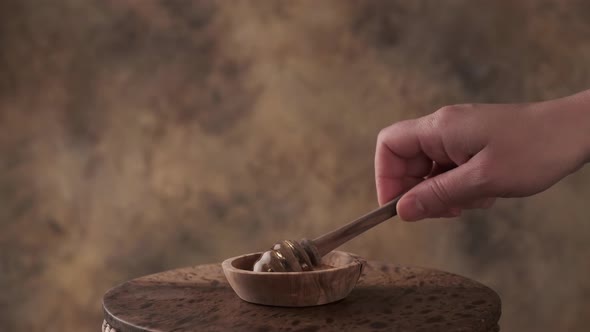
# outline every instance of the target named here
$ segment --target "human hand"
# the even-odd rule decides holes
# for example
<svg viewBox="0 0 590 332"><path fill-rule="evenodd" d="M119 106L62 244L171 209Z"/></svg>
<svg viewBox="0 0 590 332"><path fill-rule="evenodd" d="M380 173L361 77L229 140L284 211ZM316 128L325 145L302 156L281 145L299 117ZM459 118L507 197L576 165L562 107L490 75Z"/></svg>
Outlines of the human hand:
<svg viewBox="0 0 590 332"><path fill-rule="evenodd" d="M590 92L584 92L573 96L546 102L525 104L481 104L448 106L421 118L396 123L382 130L378 135L375 159L375 174L379 203L383 204L409 189L397 204L399 216L404 220L413 221L425 218L459 216L464 209L491 207L496 197L525 197L541 192L590 161Z"/></svg>

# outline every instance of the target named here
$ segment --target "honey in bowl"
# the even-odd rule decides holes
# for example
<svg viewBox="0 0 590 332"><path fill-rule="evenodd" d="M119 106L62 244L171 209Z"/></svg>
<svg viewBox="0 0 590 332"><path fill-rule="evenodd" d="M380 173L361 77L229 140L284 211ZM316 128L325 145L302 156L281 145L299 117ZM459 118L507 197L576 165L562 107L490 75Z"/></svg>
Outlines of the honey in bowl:
<svg viewBox="0 0 590 332"><path fill-rule="evenodd" d="M254 264L252 271L257 272L298 272L313 271L315 266L321 266L321 258L312 242L305 239L301 241L284 240L273 245L272 249L263 253L260 257Z"/></svg>

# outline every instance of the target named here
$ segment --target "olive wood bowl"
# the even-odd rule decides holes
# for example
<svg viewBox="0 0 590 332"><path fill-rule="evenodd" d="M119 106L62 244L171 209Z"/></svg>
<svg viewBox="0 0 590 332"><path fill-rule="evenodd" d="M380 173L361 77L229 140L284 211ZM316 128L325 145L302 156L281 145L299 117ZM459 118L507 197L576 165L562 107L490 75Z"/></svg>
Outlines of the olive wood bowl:
<svg viewBox="0 0 590 332"><path fill-rule="evenodd" d="M252 253L227 259L221 265L226 278L234 291L242 300L253 303L273 306L296 307L315 306L334 302L345 298L355 286L360 276L365 262L357 256L342 251L333 251L322 257L322 265L330 266L324 269L302 272L252 272L252 267L262 253Z"/></svg>

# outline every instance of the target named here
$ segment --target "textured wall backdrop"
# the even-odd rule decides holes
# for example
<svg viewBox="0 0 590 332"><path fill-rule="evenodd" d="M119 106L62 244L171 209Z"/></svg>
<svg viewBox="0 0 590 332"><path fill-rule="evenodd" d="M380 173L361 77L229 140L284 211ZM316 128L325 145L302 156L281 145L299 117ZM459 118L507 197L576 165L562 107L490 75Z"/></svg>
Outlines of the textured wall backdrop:
<svg viewBox="0 0 590 332"><path fill-rule="evenodd" d="M0 326L3 331L97 331L101 322L101 296L109 287L133 277L176 267L218 261L237 254L263 249L278 239L318 235L376 206L373 179L373 149L379 129L393 122L430 113L445 104L469 102L519 102L559 97L590 87L590 5L584 1L284 1L61 0L57 1L1 0L0 5ZM496 289L503 299L502 329L508 331L587 331L590 321L590 216L587 210L590 199L590 169L586 168L544 193L531 198L501 201L489 212L469 212L458 220L414 223L389 222L349 243L345 248L371 259L439 268L472 277Z"/></svg>

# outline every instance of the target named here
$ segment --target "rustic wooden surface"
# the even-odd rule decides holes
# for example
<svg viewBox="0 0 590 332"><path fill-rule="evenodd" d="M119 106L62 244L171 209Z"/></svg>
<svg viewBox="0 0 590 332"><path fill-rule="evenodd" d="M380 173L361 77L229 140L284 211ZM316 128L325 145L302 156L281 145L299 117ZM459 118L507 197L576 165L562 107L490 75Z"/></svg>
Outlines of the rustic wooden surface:
<svg viewBox="0 0 590 332"><path fill-rule="evenodd" d="M458 331L481 332L496 331L501 311L501 300L495 292L479 283L453 274L427 269L374 262L369 262L357 286L349 296L342 301L317 307L299 308L274 307L251 304L239 299L224 278L220 264L213 264L173 270L132 280L114 288L105 294L103 301L105 319L117 332L134 331L224 331L231 330L254 331L352 331L364 330L427 331Z"/></svg>

